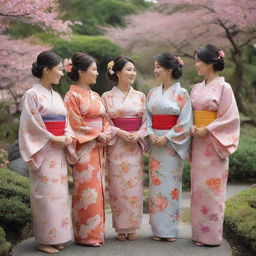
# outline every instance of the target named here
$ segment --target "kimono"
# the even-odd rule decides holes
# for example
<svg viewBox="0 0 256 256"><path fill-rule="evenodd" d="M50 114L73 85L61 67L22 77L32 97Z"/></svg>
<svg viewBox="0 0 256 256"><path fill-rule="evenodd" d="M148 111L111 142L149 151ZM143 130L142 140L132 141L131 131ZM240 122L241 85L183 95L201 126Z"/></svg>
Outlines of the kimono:
<svg viewBox="0 0 256 256"><path fill-rule="evenodd" d="M161 147L152 145L149 151L149 169L150 173L149 177L150 199L149 203L150 215L150 222L152 230L154 236L164 238L174 238L178 237L178 227L180 216L180 201L182 190L181 182L184 163L188 153L190 142L190 130L193 121L192 114L192 109L188 93L185 89L181 87L179 81L163 92L162 86L154 88L149 92L147 99L147 135L154 134L157 136L165 136L168 140L167 144ZM172 115L177 116L177 123L170 129L153 129L152 124L152 117L155 115Z"/></svg>
<svg viewBox="0 0 256 256"><path fill-rule="evenodd" d="M77 140L76 151L77 149L78 162L74 165L73 172L74 184L72 201L73 223L75 242L81 244L91 245L104 243L104 226L105 222L104 203L105 183L104 185L105 173L105 148L97 144L96 137L102 132L106 132L110 127L106 117L105 109L100 97L95 91L84 89L77 85L72 85L66 95L64 100L66 105L71 126L75 134Z"/></svg>
<svg viewBox="0 0 256 256"><path fill-rule="evenodd" d="M191 93L191 97L192 105L194 110L204 110L217 112L217 118L206 126L208 133L204 138L193 137L192 148L191 177L191 207L192 229L192 240L211 245L221 245L222 237L226 190L228 175L229 162L228 157L236 150L238 145L240 128L239 121L239 113L233 92L231 86L225 82L224 77L218 77L206 85L204 81L194 86Z"/></svg>
<svg viewBox="0 0 256 256"><path fill-rule="evenodd" d="M67 166L65 153L67 153L64 148L48 140L52 134L46 128L43 117L50 115L57 115L66 116L66 109L60 95L51 89L49 90L39 84L35 84L32 88L27 91L24 96L23 107L20 119L19 136L19 140L20 152L24 160L29 166L30 177L32 182L30 196L35 240L41 244L57 244L64 243L72 239L71 216L68 197L69 199L67 175ZM75 151L69 146L69 158L71 164L76 161ZM68 126L68 120L66 120L65 134L73 135Z"/></svg>
<svg viewBox="0 0 256 256"><path fill-rule="evenodd" d="M113 87L113 89L103 94L102 99L108 115L111 120L117 120L120 118L129 118L129 123L132 118L141 118L141 123L136 130L132 129L131 133L137 133L141 139L136 143L128 143L116 135L119 128L115 126L113 122L111 123L112 131L112 138L111 145L107 147L107 160L110 204L112 211L112 223L117 233L131 233L140 228L142 220L143 208L143 152L144 146L143 135L146 131L145 96L142 92L136 91L131 86L126 97L118 87Z"/></svg>

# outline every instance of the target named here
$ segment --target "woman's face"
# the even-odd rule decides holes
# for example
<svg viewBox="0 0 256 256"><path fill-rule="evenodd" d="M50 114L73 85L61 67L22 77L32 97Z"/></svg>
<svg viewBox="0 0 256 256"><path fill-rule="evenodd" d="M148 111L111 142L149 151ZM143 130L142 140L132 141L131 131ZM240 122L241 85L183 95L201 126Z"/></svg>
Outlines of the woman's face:
<svg viewBox="0 0 256 256"><path fill-rule="evenodd" d="M48 80L50 84L59 84L61 78L64 74L63 73L63 67L62 63L60 63L54 67L50 69L47 67L46 66L43 72L44 76L47 80Z"/></svg>
<svg viewBox="0 0 256 256"><path fill-rule="evenodd" d="M164 82L170 79L171 75L171 71L173 70L167 69L166 69L160 65L156 60L154 64L155 65L154 72L155 75L157 80L161 82Z"/></svg>
<svg viewBox="0 0 256 256"><path fill-rule="evenodd" d="M131 62L127 62L121 71L119 71L116 73L118 77L119 81L119 83L124 83L130 85L132 85L134 83L136 76L136 70L134 64Z"/></svg>
<svg viewBox="0 0 256 256"><path fill-rule="evenodd" d="M195 67L197 71L199 76L207 76L209 73L214 72L213 69L213 64L208 64L200 60L196 57L195 58Z"/></svg>
<svg viewBox="0 0 256 256"><path fill-rule="evenodd" d="M92 62L91 64L86 71L79 70L79 73L81 77L85 84L95 84L97 79L97 77L99 74L97 70L97 66L96 62Z"/></svg>

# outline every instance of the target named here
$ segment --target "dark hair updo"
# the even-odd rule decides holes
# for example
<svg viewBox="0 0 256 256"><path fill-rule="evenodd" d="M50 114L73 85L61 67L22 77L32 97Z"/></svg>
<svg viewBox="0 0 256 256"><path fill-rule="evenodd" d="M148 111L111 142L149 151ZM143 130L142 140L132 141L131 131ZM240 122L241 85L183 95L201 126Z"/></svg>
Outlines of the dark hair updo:
<svg viewBox="0 0 256 256"><path fill-rule="evenodd" d="M33 76L40 78L42 77L43 70L46 66L47 67L50 69L51 69L56 66L60 63L62 62L62 58L53 52L51 51L44 51L40 53L37 58L37 61L32 64L32 68L31 69Z"/></svg>
<svg viewBox="0 0 256 256"><path fill-rule="evenodd" d="M202 47L198 49L194 52L194 56L201 61L208 64L213 64L213 67L214 71L221 71L224 69L225 65L224 56L224 52L220 50L214 46L209 44L204 47ZM221 53L221 51L223 53L223 57Z"/></svg>
<svg viewBox="0 0 256 256"><path fill-rule="evenodd" d="M71 59L72 63L72 67L71 72L67 72L68 77L75 82L79 80L79 74L78 72L79 70L86 71L93 62L96 62L96 60L92 57L91 56L84 53L78 52L74 54Z"/></svg>
<svg viewBox="0 0 256 256"><path fill-rule="evenodd" d="M155 61L157 61L160 66L165 68L166 69L171 69L172 71L171 75L173 79L179 79L182 75L182 65L183 65L181 60L177 56L173 55L170 53L163 53L155 57Z"/></svg>
<svg viewBox="0 0 256 256"><path fill-rule="evenodd" d="M130 57L124 56L117 56L113 61L109 62L108 66L107 77L111 82L116 83L117 83L119 79L116 73L116 72L121 71L128 62L130 62L134 64L135 65L134 61L129 58Z"/></svg>

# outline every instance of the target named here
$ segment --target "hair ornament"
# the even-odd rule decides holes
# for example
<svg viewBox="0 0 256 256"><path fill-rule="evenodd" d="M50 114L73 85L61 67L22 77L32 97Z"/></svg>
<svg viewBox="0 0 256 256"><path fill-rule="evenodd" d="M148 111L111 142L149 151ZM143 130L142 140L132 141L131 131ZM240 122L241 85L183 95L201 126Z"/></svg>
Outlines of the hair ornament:
<svg viewBox="0 0 256 256"><path fill-rule="evenodd" d="M112 76L115 72L113 70L114 65L114 61L113 60L109 62L107 66L108 71Z"/></svg>
<svg viewBox="0 0 256 256"><path fill-rule="evenodd" d="M184 65L184 61L179 57L175 56L177 57L175 57L177 62L181 65L183 66Z"/></svg>
<svg viewBox="0 0 256 256"><path fill-rule="evenodd" d="M71 73L73 67L72 64L72 60L70 59L65 58L63 62L63 66L65 71L67 72L65 73Z"/></svg>
<svg viewBox="0 0 256 256"><path fill-rule="evenodd" d="M223 50L219 50L218 52L218 56L219 60L220 58L224 58L225 56L225 54Z"/></svg>

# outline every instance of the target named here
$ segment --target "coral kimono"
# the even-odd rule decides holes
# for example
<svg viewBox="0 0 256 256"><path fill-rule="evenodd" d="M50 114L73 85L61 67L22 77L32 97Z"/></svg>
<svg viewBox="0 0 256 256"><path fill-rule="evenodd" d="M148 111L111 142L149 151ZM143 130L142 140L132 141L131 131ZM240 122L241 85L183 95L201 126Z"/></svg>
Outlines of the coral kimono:
<svg viewBox="0 0 256 256"><path fill-rule="evenodd" d="M104 206L104 191L105 153L104 147L98 145L96 138L102 132L106 132L110 127L108 122L107 122L105 109L100 97L95 91L84 89L76 85L72 85L67 93L65 97L65 101L71 126L77 139L77 149L78 163L74 166L73 173L74 180L73 203L73 219L75 240L77 243L91 245L100 243L104 243L104 225L105 221Z"/></svg>
<svg viewBox="0 0 256 256"><path fill-rule="evenodd" d="M213 111L217 112L217 118L206 127L209 132L205 138L201 138L193 137L192 150L191 177L191 189L192 193L191 198L192 240L206 244L213 245L221 245L225 203L226 186L228 175L229 162L228 157L237 149L239 138L240 125L239 124L239 113L233 92L231 86L225 82L224 77L218 77L206 85L205 81L194 86L191 93L191 98L193 109L196 110Z"/></svg>
<svg viewBox="0 0 256 256"><path fill-rule="evenodd" d="M161 147L152 145L149 151L150 188L150 221L153 234L157 237L168 238L174 238L178 236L178 224L180 216L180 201L182 189L181 185L182 173L184 165L184 161L187 156L190 143L190 130L193 120L192 113L192 109L189 96L187 91L181 87L179 81L163 92L162 86L154 88L149 92L147 99L147 128L148 130L147 135L154 134L158 136L166 136L168 140L167 144ZM155 115L167 115L176 116L177 120L175 125L170 129L153 129L152 124L152 120Z"/></svg>
<svg viewBox="0 0 256 256"><path fill-rule="evenodd" d="M37 83L25 93L20 121L19 140L20 152L24 160L28 163L30 175L32 182L30 199L33 218L34 234L37 242L43 244L57 244L67 242L72 238L71 219L70 209L68 201L67 165L66 162L65 149L49 141L51 134L46 128L43 117L56 115L61 116L66 116L66 109L62 99L58 93L52 90L49 90ZM70 156L71 163L74 163L76 159L74 150ZM69 128L66 120L65 134L72 134Z"/></svg>
<svg viewBox="0 0 256 256"><path fill-rule="evenodd" d="M109 186L110 204L111 204L113 225L117 233L131 233L140 227L142 219L143 207L143 149L144 147L143 136L146 131L145 96L142 92L137 91L130 87L128 94L124 95L118 87L113 87L113 89L103 94L102 99L108 115L112 120L112 140L111 145L107 147L107 159ZM137 133L141 139L136 143L128 143L116 135L117 130L123 128L114 125L115 120L118 120L124 118L132 125L132 119L136 118L141 120L138 127L131 128L131 133Z"/></svg>

